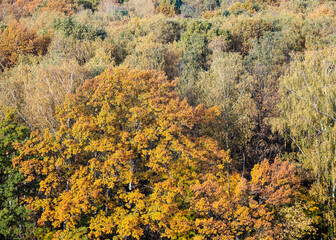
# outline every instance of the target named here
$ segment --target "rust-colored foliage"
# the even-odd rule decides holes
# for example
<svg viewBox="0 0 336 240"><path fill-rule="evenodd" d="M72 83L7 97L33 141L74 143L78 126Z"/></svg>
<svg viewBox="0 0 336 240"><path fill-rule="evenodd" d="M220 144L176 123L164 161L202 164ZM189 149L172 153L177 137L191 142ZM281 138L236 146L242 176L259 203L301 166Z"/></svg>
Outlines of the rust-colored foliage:
<svg viewBox="0 0 336 240"><path fill-rule="evenodd" d="M287 162L289 161L281 163L279 159L276 158L273 164L271 164L266 160L255 166L252 171L251 190L254 195L258 196L258 202L261 204L265 204L272 205L276 207L280 205L290 203L291 198L298 188L299 186L299 180L297 176L295 176L295 169L294 165Z"/></svg>
<svg viewBox="0 0 336 240"><path fill-rule="evenodd" d="M69 15L73 14L78 7L78 1L74 0L48 0L42 10L55 11L63 12L68 15Z"/></svg>
<svg viewBox="0 0 336 240"><path fill-rule="evenodd" d="M16 1L8 0L1 0L0 2L0 6L2 11L6 12L6 14L14 16L16 18L21 18L19 17L30 15L34 13L43 2L43 0L14 0Z"/></svg>
<svg viewBox="0 0 336 240"><path fill-rule="evenodd" d="M0 71L7 67L11 67L16 64L20 55L31 54L38 55L45 54L48 46L50 42L50 38L48 36L42 37L37 36L36 32L28 29L22 24L16 21L12 21L4 30L0 32L0 40L1 38L0 47Z"/></svg>
<svg viewBox="0 0 336 240"><path fill-rule="evenodd" d="M16 8L21 10L21 11L24 15L29 14L33 14L36 9L43 3L43 0L18 0L13 3L13 4Z"/></svg>
<svg viewBox="0 0 336 240"><path fill-rule="evenodd" d="M195 220L193 225L193 230L200 239L283 239L280 235L285 229L282 225L283 219L279 219L280 212L282 208L293 203L298 193L299 182L294 165L287 162L281 162L277 158L272 165L267 159L255 166L252 171L252 179L249 181L239 174L235 173L229 174L224 167L226 165L218 165L219 170L216 174L210 173L203 176L193 187L193 191L191 205L191 211L193 211Z"/></svg>
<svg viewBox="0 0 336 240"><path fill-rule="evenodd" d="M271 165L268 160L265 160L255 166L252 170L251 175L252 179L249 183L250 187L250 199L249 204L252 211L253 224L252 228L255 235L253 239L278 239L283 230L282 221L285 220L278 217L282 207L288 206L294 203L296 197L298 196L299 192L300 179L298 178L294 164L287 162L281 162L277 157Z"/></svg>
<svg viewBox="0 0 336 240"><path fill-rule="evenodd" d="M76 0L18 0L14 1L6 0L4 1L0 2L0 6L6 9L8 13L16 17L28 16L34 14L34 12L47 11L57 11L62 12L68 15L73 14L78 8L80 1Z"/></svg>

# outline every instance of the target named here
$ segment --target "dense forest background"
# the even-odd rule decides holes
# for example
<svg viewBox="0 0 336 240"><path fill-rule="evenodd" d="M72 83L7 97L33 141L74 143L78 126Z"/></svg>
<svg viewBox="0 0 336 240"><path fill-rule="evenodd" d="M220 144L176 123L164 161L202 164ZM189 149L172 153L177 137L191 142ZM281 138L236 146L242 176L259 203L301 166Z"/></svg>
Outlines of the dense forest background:
<svg viewBox="0 0 336 240"><path fill-rule="evenodd" d="M233 239L335 239L336 232L336 2L321 0L0 0L0 239Z"/></svg>

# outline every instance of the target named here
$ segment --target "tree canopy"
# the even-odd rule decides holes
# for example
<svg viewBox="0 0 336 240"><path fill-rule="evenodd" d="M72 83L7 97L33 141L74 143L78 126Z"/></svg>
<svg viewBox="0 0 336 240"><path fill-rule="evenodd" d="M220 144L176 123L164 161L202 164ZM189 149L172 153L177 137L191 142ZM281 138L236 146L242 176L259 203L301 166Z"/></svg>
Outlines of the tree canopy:
<svg viewBox="0 0 336 240"><path fill-rule="evenodd" d="M336 237L335 193L336 189L335 160L335 60L336 4L332 1L306 0L281 1L273 0L0 0L0 238L9 239L197 239L269 239L332 239Z"/></svg>

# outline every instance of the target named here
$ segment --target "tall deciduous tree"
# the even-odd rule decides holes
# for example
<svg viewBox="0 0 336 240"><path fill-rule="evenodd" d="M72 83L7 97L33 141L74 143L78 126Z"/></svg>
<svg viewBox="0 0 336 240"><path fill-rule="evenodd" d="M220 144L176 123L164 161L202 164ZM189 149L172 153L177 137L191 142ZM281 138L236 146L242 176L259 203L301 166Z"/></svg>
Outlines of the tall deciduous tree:
<svg viewBox="0 0 336 240"><path fill-rule="evenodd" d="M21 155L16 160L27 177L27 182L40 178L40 197L32 200L30 207L37 212L41 211L40 224L53 227L56 236L73 232L79 227L83 227L91 238L118 236L139 239L143 236L154 239L158 236L174 238L192 236L192 213L189 209L192 187L205 172L216 172L218 167L229 161L228 156L213 140L200 136L201 125L207 123L219 114L218 108L205 109L201 107L194 108L188 105L186 100L181 101L173 90L174 84L161 75L151 71L139 71L126 68L116 68L107 71L95 79L87 81L76 94L70 97L59 114L60 128L56 135L47 132L42 136L35 135L23 146Z"/></svg>
<svg viewBox="0 0 336 240"><path fill-rule="evenodd" d="M219 123L216 122L211 129L223 148L230 149L233 159L237 160L239 159L246 160L244 155L248 151L244 151L244 147L248 144L254 134L253 132L256 127L255 114L256 116L256 105L252 100L250 91L251 87L251 78L243 76L243 68L242 57L237 53L214 53L213 62L209 71L200 73L198 87L200 89L199 102L204 104L209 107L214 106L220 106L221 114ZM239 163L240 167L246 164L244 163ZM251 156L245 156L248 158Z"/></svg>
<svg viewBox="0 0 336 240"><path fill-rule="evenodd" d="M335 151L336 107L335 101L336 95L336 88L335 81L336 73L335 68L336 60L335 48L331 47L324 50L308 51L302 56L296 57L287 74L282 78L281 87L282 100L280 106L283 114L275 122L275 127L290 138L299 153L300 158L303 164L314 172L317 180L316 184L318 187L312 189L319 189L317 192L320 198L321 203L327 206L324 219L328 220L331 228L335 234L335 205L336 183Z"/></svg>

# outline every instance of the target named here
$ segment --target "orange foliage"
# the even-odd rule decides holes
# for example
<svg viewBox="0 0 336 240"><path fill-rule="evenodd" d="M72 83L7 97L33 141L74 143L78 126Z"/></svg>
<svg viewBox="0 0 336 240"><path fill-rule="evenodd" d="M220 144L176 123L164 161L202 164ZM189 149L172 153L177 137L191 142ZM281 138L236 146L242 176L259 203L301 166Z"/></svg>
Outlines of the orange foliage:
<svg viewBox="0 0 336 240"><path fill-rule="evenodd" d="M164 14L166 16L171 17L175 15L176 13L173 5L168 2L163 1L163 2L160 3L156 9L157 12L160 13Z"/></svg>
<svg viewBox="0 0 336 240"><path fill-rule="evenodd" d="M47 4L42 8L42 10L55 11L64 12L65 14L69 15L73 14L78 7L78 4L76 0L49 0L45 3Z"/></svg>
<svg viewBox="0 0 336 240"><path fill-rule="evenodd" d="M21 10L24 15L28 14L32 14L37 8L37 7L43 3L43 0L16 0L13 5L17 8Z"/></svg>
<svg viewBox="0 0 336 240"><path fill-rule="evenodd" d="M19 17L27 15L31 15L36 11L57 11L62 12L68 15L70 15L74 13L78 8L78 1L76 0L46 0L48 1L40 0L24 0L8 1L9 0L0 2L0 6L7 9L7 12L14 15L14 16Z"/></svg>
<svg viewBox="0 0 336 240"><path fill-rule="evenodd" d="M172 238L190 235L193 224L190 220L191 213L188 209L191 186L206 172L215 173L222 162L229 161L227 154L212 140L198 135L199 126L212 120L219 112L217 108L205 109L201 107L195 108L188 105L186 100L181 101L173 90L174 84L161 75L151 71L139 71L126 68L116 68L106 72L94 79L86 82L76 95L71 96L59 113L60 128L55 137L47 131L42 138L34 134L21 150L21 156L16 160L29 181L40 179L39 190L42 195L31 201L30 207L36 211L43 211L39 221L41 225L49 223L58 231L75 229L81 219L87 219L87 226L90 230L89 236L96 239L112 236L138 238L145 235L150 239L157 234Z"/></svg>
<svg viewBox="0 0 336 240"><path fill-rule="evenodd" d="M252 179L250 183L253 194L258 195L259 197L259 203L267 204L277 206L290 203L291 198L298 188L299 184L299 180L297 176L295 176L295 169L294 165L289 163L288 161L281 163L277 157L272 165L268 161L264 161L254 167L251 174L252 175Z"/></svg>
<svg viewBox="0 0 336 240"><path fill-rule="evenodd" d="M287 162L281 162L277 157L271 165L267 159L256 165L252 170L251 175L252 179L249 183L251 196L250 205L252 212L255 235L253 239L278 239L278 237L283 230L281 223L282 219L277 219L277 213L282 209L280 208L294 203L295 199L299 194L300 179L298 178L294 164Z"/></svg>
<svg viewBox="0 0 336 240"><path fill-rule="evenodd" d="M279 235L283 230L281 222L276 216L282 207L293 203L298 193L299 181L293 164L286 162L280 162L277 158L272 165L266 160L255 166L252 171L252 179L249 181L238 174L228 174L220 168L216 175L209 173L202 177L198 183L193 186L194 193L192 196L191 209L194 213L195 223L193 226L193 230L197 235L206 239L242 239L280 239Z"/></svg>
<svg viewBox="0 0 336 240"><path fill-rule="evenodd" d="M46 53L50 40L49 36L41 37L37 36L36 32L28 30L24 25L15 21L9 23L8 27L3 30L0 34L1 41L0 44L0 71L7 67L10 67L16 64L20 55L30 54L39 55Z"/></svg>

